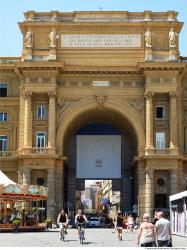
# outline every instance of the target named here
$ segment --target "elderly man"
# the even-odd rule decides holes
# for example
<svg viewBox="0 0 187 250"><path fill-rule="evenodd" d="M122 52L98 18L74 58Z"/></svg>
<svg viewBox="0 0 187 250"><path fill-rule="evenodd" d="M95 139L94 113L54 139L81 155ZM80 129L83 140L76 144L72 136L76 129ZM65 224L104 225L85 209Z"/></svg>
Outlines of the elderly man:
<svg viewBox="0 0 187 250"><path fill-rule="evenodd" d="M157 215L158 220L155 225L156 229L157 238L158 246L159 247L169 247L171 246L172 236L171 231L171 227L170 222L166 219L164 217L164 213L162 212L158 212Z"/></svg>
<svg viewBox="0 0 187 250"><path fill-rule="evenodd" d="M155 226L150 222L150 218L149 214L145 213L143 216L143 222L140 227L139 229L138 236L138 245L140 245L142 247L155 247L156 245L156 241Z"/></svg>

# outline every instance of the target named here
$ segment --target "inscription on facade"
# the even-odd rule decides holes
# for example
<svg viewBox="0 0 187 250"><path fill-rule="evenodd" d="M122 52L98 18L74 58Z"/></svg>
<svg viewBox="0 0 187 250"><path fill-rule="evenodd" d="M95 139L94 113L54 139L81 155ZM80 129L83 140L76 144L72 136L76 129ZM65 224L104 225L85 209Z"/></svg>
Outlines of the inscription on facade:
<svg viewBox="0 0 187 250"><path fill-rule="evenodd" d="M141 47L141 35L139 34L84 34L78 35L64 34L62 35L61 36L61 47L70 47L75 48L79 47L84 48L93 48L91 47L101 48L108 47L106 48L113 47L130 48L132 47L137 48Z"/></svg>
<svg viewBox="0 0 187 250"><path fill-rule="evenodd" d="M92 84L92 86L97 87L106 87L110 86L110 83L107 81L93 81Z"/></svg>

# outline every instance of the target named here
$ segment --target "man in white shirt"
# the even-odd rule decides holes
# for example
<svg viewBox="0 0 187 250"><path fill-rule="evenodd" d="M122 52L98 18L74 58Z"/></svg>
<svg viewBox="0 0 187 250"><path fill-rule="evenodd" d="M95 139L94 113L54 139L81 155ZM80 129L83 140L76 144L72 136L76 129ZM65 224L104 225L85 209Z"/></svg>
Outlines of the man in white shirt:
<svg viewBox="0 0 187 250"><path fill-rule="evenodd" d="M157 217L159 220L155 223L157 237L158 247L168 247L170 242L172 241L171 227L170 223L166 218L165 220L163 212L159 212L157 213Z"/></svg>

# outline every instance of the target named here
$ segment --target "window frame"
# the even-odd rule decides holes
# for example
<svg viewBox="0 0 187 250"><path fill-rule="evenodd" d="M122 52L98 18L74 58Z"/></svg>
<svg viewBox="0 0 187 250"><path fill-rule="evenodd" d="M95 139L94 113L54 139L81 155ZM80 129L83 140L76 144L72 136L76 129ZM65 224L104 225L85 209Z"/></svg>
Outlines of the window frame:
<svg viewBox="0 0 187 250"><path fill-rule="evenodd" d="M4 122L8 121L8 113L6 112L0 112L1 115L2 113L3 119L2 121L0 118L0 122ZM4 119L5 117L5 113L6 115L6 120Z"/></svg>
<svg viewBox="0 0 187 250"><path fill-rule="evenodd" d="M0 147L0 152L4 152L8 151L8 135L4 135L6 134L2 135L4 134L0 135L0 142L1 141L6 141L6 146L5 150L3 150L3 142L2 145L2 151ZM6 137L6 140L4 139L5 140L1 139L1 137L4 137L2 136Z"/></svg>
<svg viewBox="0 0 187 250"><path fill-rule="evenodd" d="M165 119L165 106L163 105L156 105L155 110L155 118L160 120L161 119ZM161 118L157 117L157 108L163 108L163 117Z"/></svg>
<svg viewBox="0 0 187 250"><path fill-rule="evenodd" d="M40 131L41 132L36 132L36 147L39 148L46 148L46 132ZM39 147L38 145L38 141L39 135L37 134L41 133L45 134L44 135L43 139L44 137L44 146L40 147L42 146ZM41 144L42 136L41 135L40 138L41 136L40 141Z"/></svg>
<svg viewBox="0 0 187 250"><path fill-rule="evenodd" d="M155 134L155 148L158 149L165 149L166 147L166 132L164 131L157 131ZM159 139L158 141L157 138L158 133L159 134L163 134L164 136L164 140ZM162 147L162 143L164 142L164 147ZM158 148L158 144L160 144L159 146Z"/></svg>
<svg viewBox="0 0 187 250"><path fill-rule="evenodd" d="M0 98L4 97L8 97L8 83L4 82L0 82L0 88L1 90L1 85L6 85L6 96L1 96L0 94Z"/></svg>
<svg viewBox="0 0 187 250"><path fill-rule="evenodd" d="M36 114L37 112L36 116L37 114L37 119L43 120L46 119L47 115L47 110L46 105L38 105L37 108ZM40 118L39 113L39 108L41 108L42 106L45 110L45 114L43 118L42 116ZM42 111L42 109L40 110ZM42 114L42 112L40 113Z"/></svg>

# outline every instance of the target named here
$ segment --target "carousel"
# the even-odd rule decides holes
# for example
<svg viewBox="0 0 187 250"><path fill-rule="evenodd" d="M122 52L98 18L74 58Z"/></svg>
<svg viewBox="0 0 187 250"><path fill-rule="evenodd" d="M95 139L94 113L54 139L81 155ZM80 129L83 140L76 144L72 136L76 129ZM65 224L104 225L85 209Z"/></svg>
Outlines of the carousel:
<svg viewBox="0 0 187 250"><path fill-rule="evenodd" d="M16 183L11 180L0 170L0 232L15 231L42 231L46 229L45 226L46 210L45 206L47 198L47 193L48 189L46 187L34 185L21 185Z"/></svg>

